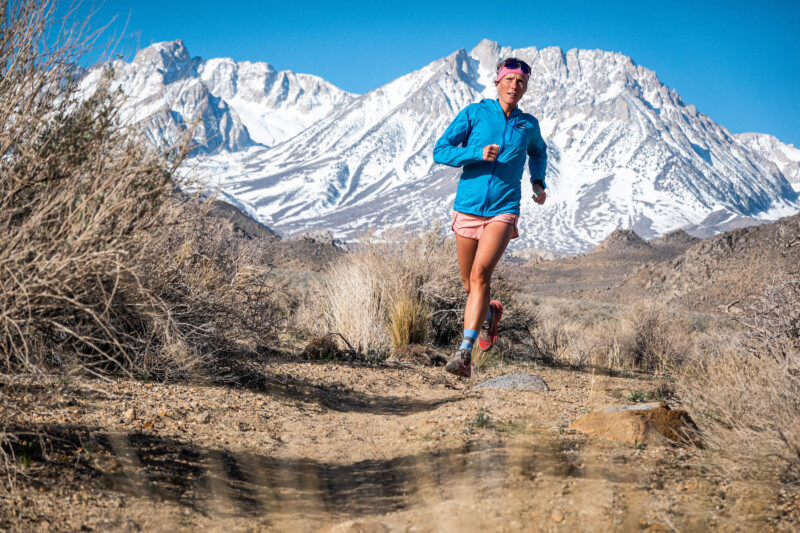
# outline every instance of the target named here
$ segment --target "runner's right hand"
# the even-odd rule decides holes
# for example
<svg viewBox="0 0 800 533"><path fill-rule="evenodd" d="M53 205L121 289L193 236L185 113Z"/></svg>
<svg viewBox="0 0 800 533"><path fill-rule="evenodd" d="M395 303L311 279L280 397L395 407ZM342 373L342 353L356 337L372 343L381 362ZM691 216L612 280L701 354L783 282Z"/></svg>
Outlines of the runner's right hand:
<svg viewBox="0 0 800 533"><path fill-rule="evenodd" d="M496 161L499 151L499 145L495 144L484 146L483 151L483 161Z"/></svg>

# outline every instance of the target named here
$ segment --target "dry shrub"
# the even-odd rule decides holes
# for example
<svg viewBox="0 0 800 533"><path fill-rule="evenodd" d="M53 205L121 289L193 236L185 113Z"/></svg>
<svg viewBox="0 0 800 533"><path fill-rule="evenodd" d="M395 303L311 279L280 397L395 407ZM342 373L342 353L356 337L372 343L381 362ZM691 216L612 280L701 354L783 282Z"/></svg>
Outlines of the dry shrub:
<svg viewBox="0 0 800 533"><path fill-rule="evenodd" d="M184 198L176 192L182 185L175 173L188 152L189 131L182 145L157 151L147 142L144 130L130 124L123 128L119 115L123 95L110 91L110 75L89 95L78 94L71 63L82 50L78 31L62 28L62 39L51 45L52 4L24 1L2 4L3 31L0 35L0 233L0 354L6 372L72 367L95 373L111 370L165 375L186 374L202 363L202 356L236 347L252 348L264 342L279 313L271 295L281 288L272 282L266 262L267 250L259 243L237 238L231 227L218 225L205 215L202 198Z"/></svg>
<svg viewBox="0 0 800 533"><path fill-rule="evenodd" d="M639 369L648 370L664 371L680 363L687 358L690 348L686 341L690 327L678 313L673 312L663 305L652 301L647 301L632 307L623 319L629 323L631 334L628 345L632 366Z"/></svg>
<svg viewBox="0 0 800 533"><path fill-rule="evenodd" d="M323 360L336 358L339 353L338 343L329 335L314 337L305 347L301 354L305 359L312 360Z"/></svg>
<svg viewBox="0 0 800 533"><path fill-rule="evenodd" d="M302 329L313 332L321 323L327 331L339 333L358 351L378 355L385 354L393 347L422 342L427 338L435 343L451 342L460 333L465 297L458 269L454 240L446 238L436 226L422 233L400 230L385 233L380 240L373 235L364 236L358 249L348 254L330 268L323 280L310 291L303 309L298 314Z"/></svg>
<svg viewBox="0 0 800 533"><path fill-rule="evenodd" d="M156 299L158 306L150 309L147 342L139 334L134 367L154 375L166 376L191 373L210 355L241 350L253 350L274 341L276 329L285 318L291 303L285 289L286 281L273 275L270 261L273 254L270 241L254 239L250 240L238 235L230 222L207 216L211 201L198 197L174 199L153 215L159 219L145 231L137 234L137 253L134 264L139 283L129 294L135 298L140 290Z"/></svg>
<svg viewBox="0 0 800 533"><path fill-rule="evenodd" d="M75 353L99 355L99 361L117 363L130 357L125 347L126 327L113 324L118 317L113 302L124 282L137 282L129 265L137 228L168 198L174 185L172 177L185 152L158 153L148 147L143 137L134 131L122 132L118 120L119 96L109 92L107 81L86 99L78 99L69 70L64 65L73 50L67 43L47 56L40 51L50 21L48 8L29 1L14 5L4 4L3 20L11 18L8 40L0 49L0 206L0 300L3 306L0 318L0 352L6 369L32 369L48 363L58 364ZM140 305L155 305L143 298Z"/></svg>
<svg viewBox="0 0 800 533"><path fill-rule="evenodd" d="M515 311L525 318L526 323L513 325L517 330L517 339L513 333L507 337L527 349L532 358L548 364L562 364L574 367L592 366L613 369L633 369L664 372L682 364L690 352L695 341L692 335L693 327L682 314L648 301L626 309L607 304L577 301L548 300L535 306L521 302L515 302Z"/></svg>
<svg viewBox="0 0 800 533"><path fill-rule="evenodd" d="M681 378L681 394L702 430L705 442L714 453L714 462L730 475L765 476L791 483L800 482L800 279L776 281L759 297L752 300L737 319L746 330L738 339L728 336L720 339L688 366Z"/></svg>

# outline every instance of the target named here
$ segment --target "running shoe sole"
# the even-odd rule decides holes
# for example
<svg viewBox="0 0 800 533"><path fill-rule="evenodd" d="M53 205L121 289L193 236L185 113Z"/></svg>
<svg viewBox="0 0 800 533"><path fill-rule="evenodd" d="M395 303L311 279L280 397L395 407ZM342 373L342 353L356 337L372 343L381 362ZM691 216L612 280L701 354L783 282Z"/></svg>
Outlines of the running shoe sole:
<svg viewBox="0 0 800 533"><path fill-rule="evenodd" d="M470 378L471 374L471 369L470 365L466 365L463 363L453 359L446 364L445 369L447 372L457 376Z"/></svg>

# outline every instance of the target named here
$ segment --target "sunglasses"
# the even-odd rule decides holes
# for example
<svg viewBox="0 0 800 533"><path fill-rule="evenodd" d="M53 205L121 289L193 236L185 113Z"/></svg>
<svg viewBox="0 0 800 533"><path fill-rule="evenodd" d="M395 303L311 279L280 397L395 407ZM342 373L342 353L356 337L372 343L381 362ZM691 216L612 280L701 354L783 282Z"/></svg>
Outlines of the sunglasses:
<svg viewBox="0 0 800 533"><path fill-rule="evenodd" d="M524 74L529 75L531 71L531 69L529 65L523 61L515 58L510 58L499 62L496 69L498 73L502 68L506 67L512 70L517 69L521 69Z"/></svg>

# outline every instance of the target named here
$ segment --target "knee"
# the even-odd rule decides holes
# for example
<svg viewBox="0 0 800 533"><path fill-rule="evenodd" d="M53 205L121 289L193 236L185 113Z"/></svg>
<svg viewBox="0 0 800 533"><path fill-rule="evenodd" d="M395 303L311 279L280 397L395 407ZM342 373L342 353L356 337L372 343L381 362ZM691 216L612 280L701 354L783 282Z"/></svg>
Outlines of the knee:
<svg viewBox="0 0 800 533"><path fill-rule="evenodd" d="M486 266L482 265L475 265L472 270L470 276L470 282L471 286L483 286L488 284L490 280L491 275L491 271Z"/></svg>

